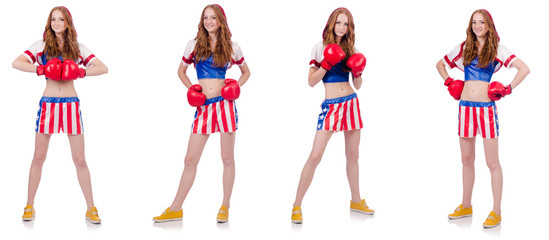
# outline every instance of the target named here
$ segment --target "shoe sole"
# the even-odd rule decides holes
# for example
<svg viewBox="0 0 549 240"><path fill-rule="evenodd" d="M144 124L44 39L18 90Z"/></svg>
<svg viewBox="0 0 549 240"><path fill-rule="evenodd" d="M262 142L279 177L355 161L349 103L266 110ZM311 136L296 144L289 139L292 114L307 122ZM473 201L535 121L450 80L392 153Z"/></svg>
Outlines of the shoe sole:
<svg viewBox="0 0 549 240"><path fill-rule="evenodd" d="M471 214L467 214L469 215L455 216L448 216L449 219L459 219L463 218L470 217L473 215Z"/></svg>
<svg viewBox="0 0 549 240"><path fill-rule="evenodd" d="M224 223L228 222L228 220L217 219L217 223Z"/></svg>
<svg viewBox="0 0 549 240"><path fill-rule="evenodd" d="M500 225L500 223L495 224L497 225L484 225L483 223L483 227L486 228L492 228L496 227Z"/></svg>
<svg viewBox="0 0 549 240"><path fill-rule="evenodd" d="M30 218L22 218L23 221L27 221L27 222L35 220L34 219L34 217Z"/></svg>
<svg viewBox="0 0 549 240"><path fill-rule="evenodd" d="M153 221L157 223L161 223L173 221L180 221L183 219L181 218L172 218L174 219L159 220L153 219Z"/></svg>
<svg viewBox="0 0 549 240"><path fill-rule="evenodd" d="M96 224L100 224L101 222L101 220L97 221L94 221L87 217L86 216L86 220L90 222L91 223Z"/></svg>
<svg viewBox="0 0 549 240"><path fill-rule="evenodd" d="M292 220L292 223L297 224L302 224L302 220Z"/></svg>
<svg viewBox="0 0 549 240"><path fill-rule="evenodd" d="M356 212L369 215L373 215L375 213L373 212L368 212L355 209L350 209L350 211L355 212Z"/></svg>

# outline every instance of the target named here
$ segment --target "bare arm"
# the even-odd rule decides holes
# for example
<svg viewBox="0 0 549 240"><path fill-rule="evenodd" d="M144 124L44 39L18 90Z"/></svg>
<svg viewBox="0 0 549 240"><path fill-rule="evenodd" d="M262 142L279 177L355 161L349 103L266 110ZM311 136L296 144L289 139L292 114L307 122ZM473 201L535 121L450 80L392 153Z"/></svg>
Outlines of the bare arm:
<svg viewBox="0 0 549 240"><path fill-rule="evenodd" d="M190 80L186 73L188 66L183 65L183 63L180 63L178 70L178 75L181 81L185 86L185 87L189 88L193 85Z"/></svg>
<svg viewBox="0 0 549 240"><path fill-rule="evenodd" d="M12 64L12 67L21 71L27 72L36 73L36 70L37 66L29 62L29 61L26 56L22 54L15 59Z"/></svg>
<svg viewBox="0 0 549 240"><path fill-rule="evenodd" d="M363 82L362 77L354 78L353 76L353 84L356 90L359 90L361 87Z"/></svg>
<svg viewBox="0 0 549 240"><path fill-rule="evenodd" d="M15 59L12 64L12 67L19 70L26 72L36 73L36 70L37 66L29 62L25 55L21 55ZM108 69L104 63L102 62L97 58L96 58L91 62L90 67L89 66L86 70L86 76L95 76L107 73Z"/></svg>
<svg viewBox="0 0 549 240"><path fill-rule="evenodd" d="M251 74L249 69L246 63L244 62L243 64L239 66L241 73L241 75L238 81L240 86L242 86L246 83L249 78Z"/></svg>
<svg viewBox="0 0 549 240"><path fill-rule="evenodd" d="M438 63L437 61L436 67L441 77L445 80L449 77L449 75L444 64L442 58Z"/></svg>
<svg viewBox="0 0 549 240"><path fill-rule="evenodd" d="M514 89L521 83L530 72L530 70L528 66L520 59L516 59L511 65L511 67L515 67L518 71L511 83L511 88Z"/></svg>
<svg viewBox="0 0 549 240"><path fill-rule="evenodd" d="M97 58L94 58L90 64L90 67L86 68L86 76L97 76L99 75L108 73L108 69L106 65L101 61Z"/></svg>
<svg viewBox="0 0 549 240"><path fill-rule="evenodd" d="M327 72L324 68L319 68L317 69L313 67L311 67L309 72L308 79L309 86L313 87L321 81L324 76Z"/></svg>

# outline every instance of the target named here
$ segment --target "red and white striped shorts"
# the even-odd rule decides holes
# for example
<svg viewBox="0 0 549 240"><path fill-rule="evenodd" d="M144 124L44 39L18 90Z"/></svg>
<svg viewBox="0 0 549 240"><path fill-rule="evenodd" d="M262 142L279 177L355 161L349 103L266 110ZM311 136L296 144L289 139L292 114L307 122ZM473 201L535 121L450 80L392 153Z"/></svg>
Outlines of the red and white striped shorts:
<svg viewBox="0 0 549 240"><path fill-rule="evenodd" d="M319 115L317 127L317 130L338 131L347 131L359 129L363 128L363 125L360 112L359 103L356 93L347 96L331 99L326 99L321 105L322 111Z"/></svg>
<svg viewBox="0 0 549 240"><path fill-rule="evenodd" d="M80 108L80 100L76 97L67 97L63 98L51 97L42 97L40 101L39 108L37 115L36 127L35 131L44 134L56 134L62 132L69 134L83 134L83 123Z"/></svg>
<svg viewBox="0 0 549 240"><path fill-rule="evenodd" d="M477 102L465 101L461 100L459 107L459 128L458 133L460 137L470 138L475 137L480 132L483 138L488 139L497 138L499 135L499 127L497 110L495 102Z"/></svg>
<svg viewBox="0 0 549 240"><path fill-rule="evenodd" d="M192 134L209 134L217 132L225 133L228 132L235 132L238 128L238 116L235 101L229 101L224 99L220 96L209 99L207 99L204 105L197 108L192 126Z"/></svg>

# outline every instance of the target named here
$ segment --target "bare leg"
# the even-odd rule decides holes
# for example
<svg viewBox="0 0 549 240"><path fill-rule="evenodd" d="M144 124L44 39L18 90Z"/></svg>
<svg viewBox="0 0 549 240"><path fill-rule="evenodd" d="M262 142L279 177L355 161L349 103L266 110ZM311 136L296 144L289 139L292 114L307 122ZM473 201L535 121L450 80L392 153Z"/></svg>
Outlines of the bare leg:
<svg viewBox="0 0 549 240"><path fill-rule="evenodd" d="M94 205L92 190L90 173L85 159L85 152L84 135L81 134L77 135L73 135L69 134L68 137L71 149L73 161L75 165L77 173L78 180L82 191L84 195L87 205L87 210L91 210Z"/></svg>
<svg viewBox="0 0 549 240"><path fill-rule="evenodd" d="M189 139L187 151L185 158L185 165L180 182L177 193L173 202L171 206L170 205L170 210L175 211L179 211L182 207L182 205L194 182L197 170L197 166L206 143L210 135L204 134L191 134Z"/></svg>
<svg viewBox="0 0 549 240"><path fill-rule="evenodd" d="M34 200L41 178L42 168L46 158L50 140L51 139L51 135L39 133L36 133L35 138L35 149L34 154L29 173L28 194L27 205L34 205Z"/></svg>
<svg viewBox="0 0 549 240"><path fill-rule="evenodd" d="M228 208L230 207L230 200L232 193L235 177L235 163L234 156L235 136L235 132L231 133L221 133L220 138L221 142L220 147L221 145L221 155L223 163L224 168L223 173L223 191L224 195L222 205Z"/></svg>
<svg viewBox="0 0 549 240"><path fill-rule="evenodd" d="M475 138L466 138L460 137L460 143L462 159L462 169L463 191L463 195L462 204L464 208L468 208L472 206L471 205L472 194L475 178L475 168L474 164L475 158Z"/></svg>
<svg viewBox="0 0 549 240"><path fill-rule="evenodd" d="M351 131L344 131L345 137L345 149L347 161L346 168L347 172L347 176L351 192L352 199L351 197L352 202L360 202L361 200L359 186L359 165L358 161L359 157L360 130L355 130Z"/></svg>
<svg viewBox="0 0 549 240"><path fill-rule="evenodd" d="M315 171L322 158L324 152L328 142L333 133L329 131L320 130L316 132L316 133L313 145L313 148L307 161L302 171L300 181L298 187L295 201L293 206L301 206L303 198L311 183L314 176Z"/></svg>
<svg viewBox="0 0 549 240"><path fill-rule="evenodd" d="M496 138L494 139L484 139L484 148L485 152L486 162L491 174L491 181L493 196L494 203L493 210L496 214L501 215L501 205L503 182L503 175L501 166L499 161L498 150L498 139Z"/></svg>

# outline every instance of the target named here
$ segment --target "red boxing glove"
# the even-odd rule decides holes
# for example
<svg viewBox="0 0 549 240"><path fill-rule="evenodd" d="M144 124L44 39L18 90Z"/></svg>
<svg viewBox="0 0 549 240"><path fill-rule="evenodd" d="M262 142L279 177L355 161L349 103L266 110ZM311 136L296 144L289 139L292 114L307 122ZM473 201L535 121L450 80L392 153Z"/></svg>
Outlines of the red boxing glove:
<svg viewBox="0 0 549 240"><path fill-rule="evenodd" d="M77 64L74 61L70 60L67 60L63 61L63 69L62 73L61 80L66 81L75 80L79 78L83 78L86 74L86 70L82 68L79 68Z"/></svg>
<svg viewBox="0 0 549 240"><path fill-rule="evenodd" d="M237 80L231 79L226 79L225 82L226 86L224 86L221 90L221 94L224 99L231 101L238 99L240 94L240 86Z"/></svg>
<svg viewBox="0 0 549 240"><path fill-rule="evenodd" d="M448 87L448 90L451 96L456 100L460 100L461 94L463 90L464 86L464 81L460 80L455 80L452 78L448 77L445 81L444 85Z"/></svg>
<svg viewBox="0 0 549 240"><path fill-rule="evenodd" d="M356 78L360 77L365 67L366 63L366 59L364 55L360 53L354 53L347 61L347 66L350 68L354 78Z"/></svg>
<svg viewBox="0 0 549 240"><path fill-rule="evenodd" d="M331 67L338 63L345 58L345 52L336 44L328 44L325 49L324 52L324 58L321 63L322 68L326 69L327 71L331 70Z"/></svg>
<svg viewBox="0 0 549 240"><path fill-rule="evenodd" d="M191 106L196 107L203 106L206 101L206 96L202 93L202 89L200 85L198 84L194 84L188 89L187 96L188 101Z"/></svg>
<svg viewBox="0 0 549 240"><path fill-rule="evenodd" d="M499 82L495 81L491 83L490 83L488 91L488 96L492 101L496 101L507 95L511 94L512 90L511 86L510 85L506 86L503 86L503 84Z"/></svg>
<svg viewBox="0 0 549 240"><path fill-rule="evenodd" d="M52 58L45 64L47 65L39 65L36 70L38 76L45 75L45 77L51 80L57 80L55 81L61 80L63 65L61 60L56 58Z"/></svg>

